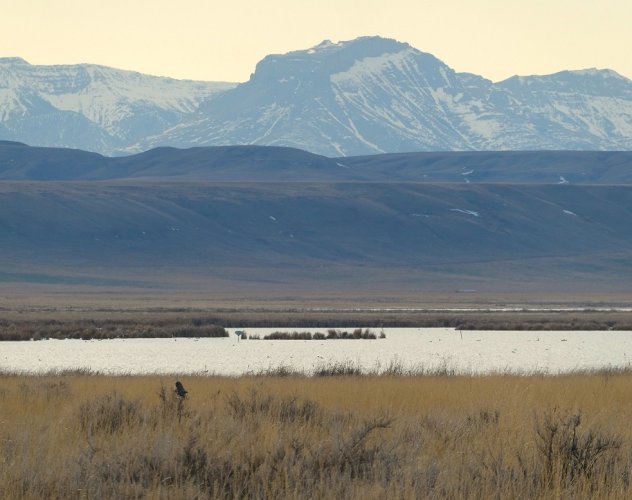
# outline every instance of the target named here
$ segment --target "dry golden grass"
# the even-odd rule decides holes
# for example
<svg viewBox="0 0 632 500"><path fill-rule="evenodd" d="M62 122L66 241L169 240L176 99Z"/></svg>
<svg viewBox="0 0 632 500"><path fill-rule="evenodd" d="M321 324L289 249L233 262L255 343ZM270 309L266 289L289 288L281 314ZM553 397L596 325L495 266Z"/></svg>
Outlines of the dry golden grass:
<svg viewBox="0 0 632 500"><path fill-rule="evenodd" d="M182 403L172 392L173 376L117 377L80 375L32 376L0 375L0 498L528 498L631 498L632 442L632 373L607 372L553 377L490 376L486 377L251 377L231 378L181 377L189 395Z"/></svg>

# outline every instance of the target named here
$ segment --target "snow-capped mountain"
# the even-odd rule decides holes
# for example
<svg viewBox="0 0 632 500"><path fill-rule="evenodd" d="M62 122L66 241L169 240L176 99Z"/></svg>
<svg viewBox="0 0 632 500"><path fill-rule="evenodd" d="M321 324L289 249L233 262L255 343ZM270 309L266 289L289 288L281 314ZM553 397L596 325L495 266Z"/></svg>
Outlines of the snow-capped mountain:
<svg viewBox="0 0 632 500"><path fill-rule="evenodd" d="M95 65L35 66L19 58L0 58L0 138L20 140L39 145L73 147L108 153L123 149L148 135L158 134L180 122L182 118L196 110L200 102L221 91L232 88L235 84L175 80L170 78L157 77Z"/></svg>
<svg viewBox="0 0 632 500"><path fill-rule="evenodd" d="M521 127L511 135L501 135L495 140L506 149L577 149L632 150L632 81L610 70L589 69L576 71L565 71L546 76L512 77L493 86L507 96L502 109L507 121Z"/></svg>
<svg viewBox="0 0 632 500"><path fill-rule="evenodd" d="M407 44L377 37L365 37L336 44L326 41L310 49L265 57L257 66L249 81L201 105L198 111L186 121L163 134L141 142L135 148L140 150L163 144L178 146L237 144L258 144L292 146L331 156L427 150L582 149L632 149L632 82L610 70L568 71L548 76L514 77L497 84L474 74L456 72L432 55L421 52Z"/></svg>
<svg viewBox="0 0 632 500"><path fill-rule="evenodd" d="M632 150L632 81L610 70L564 71L553 75L516 77L496 83L474 74L456 72L443 62L404 43L378 37L365 37L338 43L326 41L310 49L269 56L260 61L248 82L239 85L178 81L96 66L32 66L19 59L0 59L0 139L21 141L33 145L77 147L105 153L137 152L160 146L180 147L243 144L290 146L329 156L359 155L372 153L441 150Z"/></svg>
<svg viewBox="0 0 632 500"><path fill-rule="evenodd" d="M468 136L454 130L462 127L458 116L484 101L473 92L466 92L467 87L492 84L479 77L467 75L460 79L456 73L432 55L419 52L406 44L376 37L368 37L336 44L326 41L311 49L266 57L257 66L249 81L207 103L202 104L195 117L160 136L141 144L139 150L164 142L175 145L244 143L288 146L293 145L322 154L341 155L418 150L470 149ZM458 108L447 106L444 100L450 96L453 100L462 95Z"/></svg>

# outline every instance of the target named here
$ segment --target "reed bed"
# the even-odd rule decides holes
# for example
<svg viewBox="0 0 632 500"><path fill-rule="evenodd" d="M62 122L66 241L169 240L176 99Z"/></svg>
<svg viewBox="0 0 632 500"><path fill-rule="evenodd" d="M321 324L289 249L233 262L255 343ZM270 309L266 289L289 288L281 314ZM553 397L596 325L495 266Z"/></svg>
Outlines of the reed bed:
<svg viewBox="0 0 632 500"><path fill-rule="evenodd" d="M327 333L303 331L283 332L278 331L268 334L263 337L264 340L347 340L351 339L356 340L360 339L369 340L373 340L377 339L378 335L369 329L356 328L352 331L333 329L328 329ZM257 339L261 338L256 334L250 336L250 339ZM381 332L379 338L386 338L385 332ZM246 338L245 333L242 337Z"/></svg>
<svg viewBox="0 0 632 500"><path fill-rule="evenodd" d="M37 320L14 320L0 319L0 341L24 341L48 339L69 339L95 340L128 338L162 338L185 337L191 338L228 337L229 335L225 328L200 318L168 318L150 317L142 320L84 320L59 320L55 319Z"/></svg>
<svg viewBox="0 0 632 500"><path fill-rule="evenodd" d="M355 328L360 326L378 329L389 327L412 327L419 328L432 327L453 328L461 330L515 330L546 331L555 330L578 331L632 330L632 312L590 310L571 312L560 311L462 312L415 311L371 312L335 311L319 312L263 310L259 311L241 310L219 310L205 315L199 311L168 310L164 311L149 310L128 312L122 311L47 312L25 311L4 312L0 320L0 340L37 340L50 338L61 339L162 338L182 336L196 337L223 336L228 335L223 328L285 327L301 329L329 328L333 325L345 328Z"/></svg>
<svg viewBox="0 0 632 500"><path fill-rule="evenodd" d="M34 376L0 374L0 498L499 498L631 498L632 442L632 373L623 369L558 376L403 376L394 370L381 375L311 376L289 373L265 376L221 377L183 376L178 378L189 392L185 399L177 398L172 389L176 376L115 377L75 373Z"/></svg>

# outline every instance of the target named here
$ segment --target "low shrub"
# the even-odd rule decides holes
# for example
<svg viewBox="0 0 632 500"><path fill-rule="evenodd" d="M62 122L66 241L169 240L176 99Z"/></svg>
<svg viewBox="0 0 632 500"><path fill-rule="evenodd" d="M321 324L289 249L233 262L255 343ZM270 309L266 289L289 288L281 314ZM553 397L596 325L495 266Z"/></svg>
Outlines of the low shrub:
<svg viewBox="0 0 632 500"><path fill-rule="evenodd" d="M97 433L102 432L107 434L111 434L130 426L138 424L140 420L140 407L138 401L129 401L116 392L93 399L81 405L79 411L79 421L82 430L92 433Z"/></svg>

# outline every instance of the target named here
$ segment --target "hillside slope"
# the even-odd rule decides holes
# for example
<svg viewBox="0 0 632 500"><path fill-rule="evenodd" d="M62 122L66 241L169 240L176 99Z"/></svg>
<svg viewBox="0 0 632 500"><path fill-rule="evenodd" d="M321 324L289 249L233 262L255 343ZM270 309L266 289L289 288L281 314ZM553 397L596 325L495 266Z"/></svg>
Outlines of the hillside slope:
<svg viewBox="0 0 632 500"><path fill-rule="evenodd" d="M631 187L552 185L548 186L363 183L326 184L300 183L235 185L227 183L128 184L124 183L0 183L0 259L5 273L18 269L60 274L136 277L158 285L188 282L184 277L222 276L235 284L287 282L304 286L352 288L376 280L375 287L454 286L474 280L497 288L518 286L572 288L579 286L624 287L630 285L632 249L632 191Z"/></svg>

